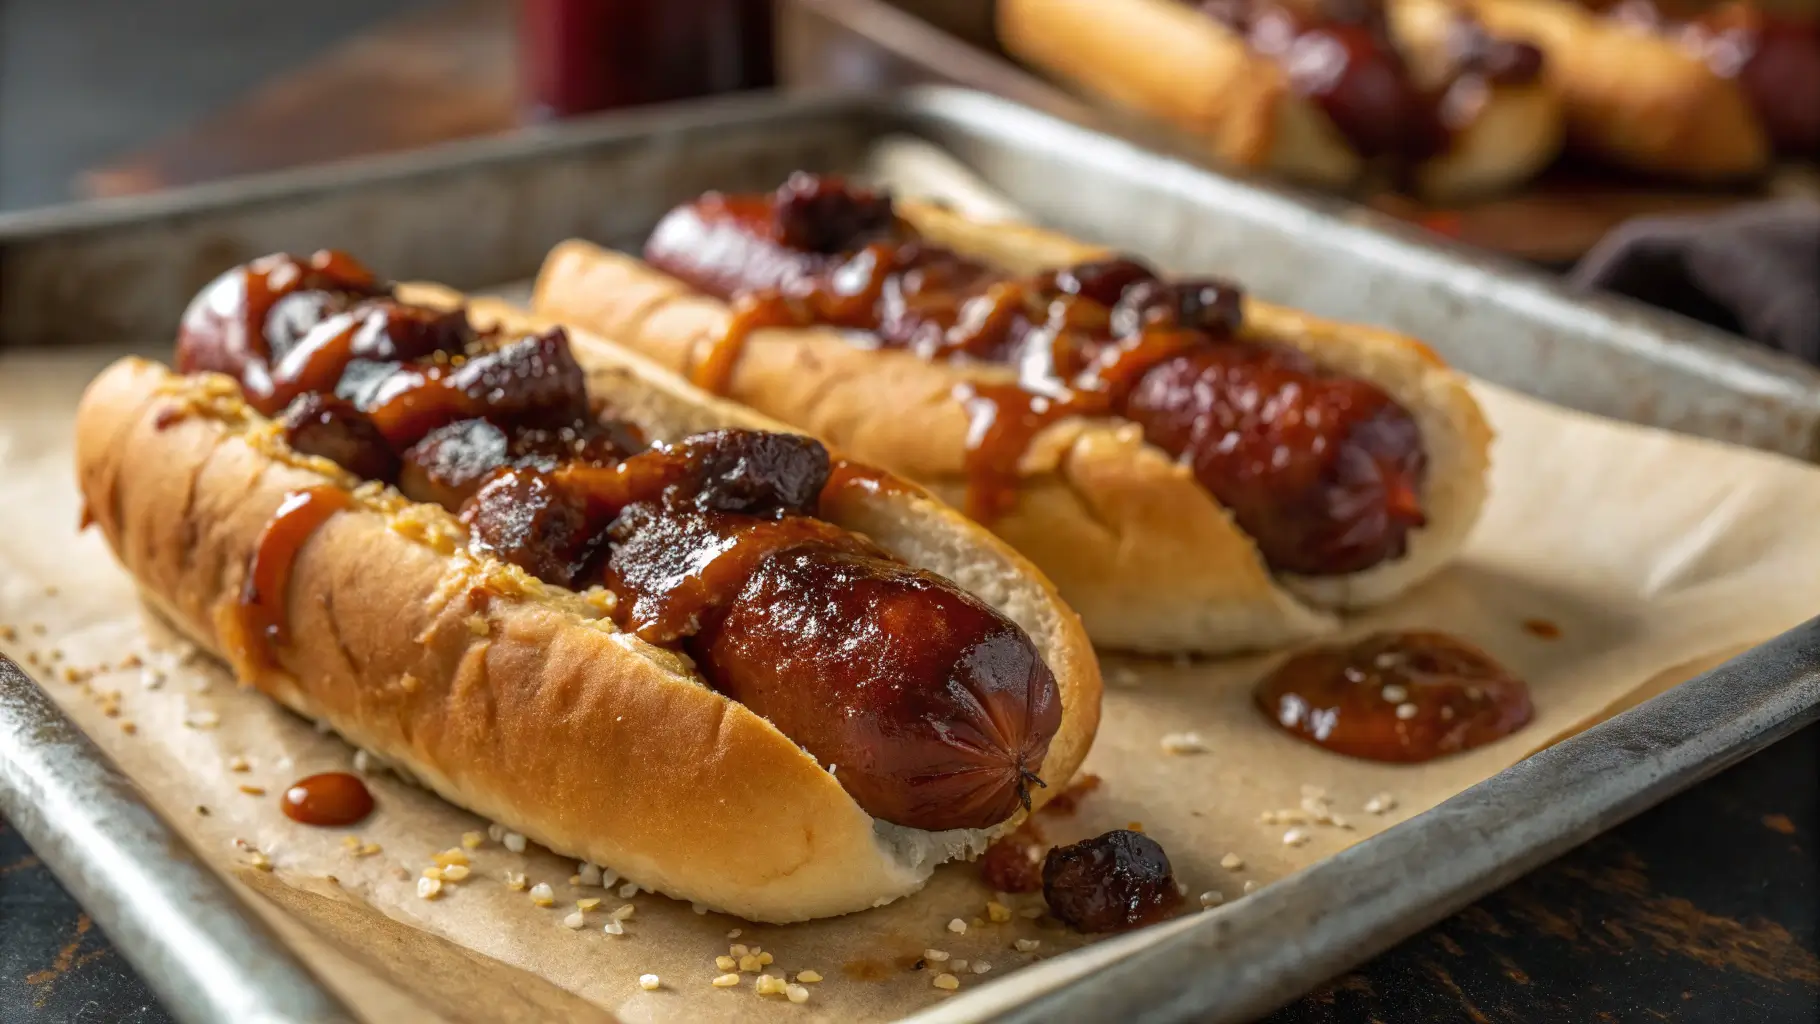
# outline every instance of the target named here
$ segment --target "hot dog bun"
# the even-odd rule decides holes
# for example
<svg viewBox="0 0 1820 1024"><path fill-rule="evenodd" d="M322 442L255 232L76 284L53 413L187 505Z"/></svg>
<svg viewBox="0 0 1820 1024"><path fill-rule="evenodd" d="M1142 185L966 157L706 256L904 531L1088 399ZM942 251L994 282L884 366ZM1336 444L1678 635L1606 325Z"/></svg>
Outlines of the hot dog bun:
<svg viewBox="0 0 1820 1024"><path fill-rule="evenodd" d="M327 483L351 488L358 482L335 464L288 450L277 427L248 408L227 376L175 376L157 364L128 358L93 382L77 414L79 486L95 521L150 603L199 644L230 662L244 681L403 769L442 796L568 855L609 866L641 887L759 921L788 922L866 909L918 890L939 862L975 854L1013 819L993 829L929 833L880 822L863 813L830 773L768 722L705 686L682 658L617 630L589 597L543 584L515 568L469 554L458 521L439 507L412 503L375 483L357 488L354 508L332 516L305 544L296 560L285 608L291 642L271 669L244 656L234 638L236 598L262 531L288 493ZM1043 764L1044 778L1065 781L1081 763L1097 726L1100 682L1094 657L1076 618L1023 558L915 488L852 486L824 502L823 514L914 563L945 574L1015 620L1030 636L1058 679L1064 717ZM728 426L778 429L760 416L704 395L616 349L591 353L590 390L658 440Z"/></svg>
<svg viewBox="0 0 1820 1024"><path fill-rule="evenodd" d="M1240 169L1270 171L1311 184L1342 188L1358 181L1367 165L1320 106L1294 91L1281 63L1252 49L1240 35L1181 0L999 0L996 13L999 39L1009 54L1084 91L1168 122L1204 141L1216 160ZM1553 89L1540 82L1490 86L1479 109L1458 126L1445 152L1415 167L1415 185L1426 195L1444 199L1495 191L1529 178L1556 156L1563 135L1560 102ZM1390 31L1417 84L1432 89L1444 84L1448 27L1455 10L1443 0L1401 0L1389 6Z"/></svg>
<svg viewBox="0 0 1820 1024"><path fill-rule="evenodd" d="M1701 57L1667 35L1586 9L1570 0L1467 0L1467 4L1489 28L1526 38L1546 53L1545 74L1563 96L1570 147L1618 166L1694 180L1725 180L1761 172L1770 160L1770 144L1759 117L1737 80L1716 75Z"/></svg>
<svg viewBox="0 0 1820 1024"><path fill-rule="evenodd" d="M1330 368L1367 379L1383 388L1417 420L1430 460L1422 501L1429 525L1413 533L1405 556L1351 576L1273 577L1252 541L1188 471L1124 420L1062 419L1041 434L1024 458L1018 502L991 528L1043 569L1084 620L1096 644L1139 651L1220 653L1273 647L1325 633L1337 627L1334 611L1382 603L1434 572L1459 549L1484 503L1490 429L1461 378L1418 342L1390 332L1337 324L1252 299L1246 306L1247 333L1300 348ZM924 484L950 501L961 498L968 417L953 391L963 381L1008 379L1011 371L997 366L926 361L903 351L866 351L832 329L760 330L745 348L727 395ZM612 338L672 369L687 372L726 327L729 307L630 257L572 240L550 253L532 300L538 314ZM1105 250L1028 226L976 223L927 204L902 201L896 209L926 239L1017 272L1103 258Z"/></svg>

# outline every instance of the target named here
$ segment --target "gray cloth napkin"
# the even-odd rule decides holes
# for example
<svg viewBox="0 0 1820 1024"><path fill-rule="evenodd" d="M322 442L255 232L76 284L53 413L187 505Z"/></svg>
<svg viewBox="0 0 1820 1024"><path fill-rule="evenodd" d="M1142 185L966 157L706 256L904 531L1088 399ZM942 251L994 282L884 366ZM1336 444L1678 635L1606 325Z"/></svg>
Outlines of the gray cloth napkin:
<svg viewBox="0 0 1820 1024"><path fill-rule="evenodd" d="M1576 287L1613 291L1687 315L1820 366L1820 205L1806 199L1747 204L1711 215L1643 218L1627 222L1604 238L1572 271L1569 279Z"/></svg>

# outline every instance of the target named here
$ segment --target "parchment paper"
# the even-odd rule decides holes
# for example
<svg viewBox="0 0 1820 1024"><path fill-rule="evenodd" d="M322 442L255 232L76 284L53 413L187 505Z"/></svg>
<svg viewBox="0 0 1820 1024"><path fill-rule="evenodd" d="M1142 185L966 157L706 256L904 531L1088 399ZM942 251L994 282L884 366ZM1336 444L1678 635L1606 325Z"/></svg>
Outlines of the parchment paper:
<svg viewBox="0 0 1820 1024"><path fill-rule="evenodd" d="M944 867L921 895L861 915L791 927L756 926L645 893L632 898L567 884L576 865L534 848L520 856L489 840L471 853L473 876L430 902L415 895L419 871L484 823L387 774L370 779L380 808L355 830L317 830L290 823L277 808L282 788L307 773L351 768L354 751L233 681L146 614L98 536L80 533L71 459L72 412L83 384L118 352L0 353L0 649L28 668L179 828L226 872L265 895L283 933L368 1020L857 1020L890 1018L947 997L914 962L933 947L967 990L1083 941L1037 919L986 922L989 894L970 865ZM1193 907L1203 891L1234 901L1450 796L1536 750L1820 611L1820 537L1809 521L1820 500L1820 471L1783 458L1581 416L1483 384L1476 388L1497 431L1490 507L1459 562L1397 604L1348 624L1352 633L1405 625L1450 630L1481 644L1531 683L1538 719L1505 742L1423 766L1397 767L1337 758L1276 733L1249 704L1249 685L1276 660L1271 655L1216 663L1106 658L1105 720L1086 769L1105 780L1072 817L1043 816L1045 831L1064 840L1138 822L1168 850ZM756 995L751 974L727 991L709 986L733 940L773 953L772 974L821 973L805 1006ZM1312 804L1349 825L1260 821L1264 812L1300 813L1311 786L1327 795ZM553 885L558 907L543 910L501 880L510 871ZM1165 734L1196 732L1205 753L1164 753ZM628 902L637 908L620 938L601 932L609 911ZM578 932L560 923L584 896L603 900ZM1524 627L1530 619L1557 625L1560 637L1547 640ZM353 835L381 851L361 858L343 847ZM1364 810L1379 793L1396 802L1385 814ZM659 991L640 990L640 973L660 975ZM1303 846L1283 842L1291 826L1309 835ZM1035 896L1010 900L1014 911L1041 905Z"/></svg>

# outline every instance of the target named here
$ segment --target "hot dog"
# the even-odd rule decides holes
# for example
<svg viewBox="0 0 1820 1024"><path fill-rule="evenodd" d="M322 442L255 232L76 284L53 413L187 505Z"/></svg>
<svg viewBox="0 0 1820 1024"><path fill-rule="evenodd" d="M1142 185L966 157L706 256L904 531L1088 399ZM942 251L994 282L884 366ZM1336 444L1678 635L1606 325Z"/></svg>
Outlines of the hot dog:
<svg viewBox="0 0 1820 1024"><path fill-rule="evenodd" d="M1542 57L1522 36L1487 26L1445 0L1003 0L997 7L998 37L1009 54L1094 95L1172 123L1204 141L1217 158L1243 169L1265 169L1329 187L1355 185L1374 168L1386 168L1405 185L1433 197L1455 197L1498 190L1529 178L1558 152L1563 127L1559 99L1541 82Z"/></svg>
<svg viewBox="0 0 1820 1024"><path fill-rule="evenodd" d="M1381 602L1436 569L1460 543L1482 504L1488 428L1461 381L1419 344L1385 333L1334 325L1244 298L1237 285L1213 279L1169 281L1144 264L1026 228L983 225L826 179L798 175L772 196L709 196L671 212L650 236L644 262L568 242L548 258L533 299L540 316L600 331L727 394L938 489L1037 561L1082 614L1098 643L1141 649L1223 651L1272 645L1332 629L1332 610Z"/></svg>
<svg viewBox="0 0 1820 1024"><path fill-rule="evenodd" d="M700 394L610 349L578 361L576 349L602 345L555 330L478 329L458 304L433 289L403 294L343 255L272 257L227 273L195 300L178 336L176 374L130 359L93 384L79 415L81 481L95 520L150 600L251 684L405 768L439 793L564 852L610 866L646 887L761 920L794 920L856 910L914 891L940 860L977 851L1043 799L1046 780L1073 773L1097 723L1098 681L1083 634L1043 581L1010 552L905 482L831 457L822 445ZM955 571L985 588L989 603L942 572Z"/></svg>
<svg viewBox="0 0 1820 1024"><path fill-rule="evenodd" d="M1773 157L1812 158L1820 151L1820 22L1765 12L1745 3L1729 3L1690 18L1670 17L1649 0L1581 4L1570 0L1470 0L1478 18L1501 31L1524 34L1547 53L1547 74L1563 95L1571 148L1607 163L1655 174L1700 181L1734 179L1762 172Z"/></svg>

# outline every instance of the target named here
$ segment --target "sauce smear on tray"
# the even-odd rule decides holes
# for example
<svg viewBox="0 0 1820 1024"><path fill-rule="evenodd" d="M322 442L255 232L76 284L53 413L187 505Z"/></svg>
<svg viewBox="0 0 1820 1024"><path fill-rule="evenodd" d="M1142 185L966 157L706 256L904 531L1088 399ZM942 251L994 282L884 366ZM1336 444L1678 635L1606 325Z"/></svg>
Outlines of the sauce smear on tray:
<svg viewBox="0 0 1820 1024"><path fill-rule="evenodd" d="M1272 722L1293 736L1340 754L1384 762L1418 763L1484 745L1510 734L1530 721L1534 711L1526 685L1479 648L1444 633L1426 631L1377 633L1349 646L1321 646L1296 654L1260 682L1253 696L1258 707Z"/></svg>

